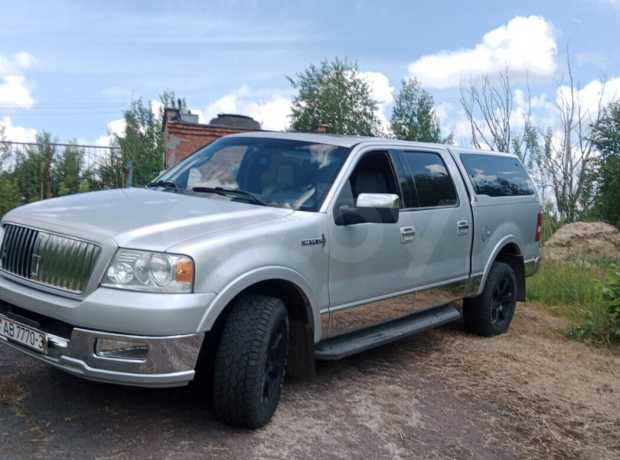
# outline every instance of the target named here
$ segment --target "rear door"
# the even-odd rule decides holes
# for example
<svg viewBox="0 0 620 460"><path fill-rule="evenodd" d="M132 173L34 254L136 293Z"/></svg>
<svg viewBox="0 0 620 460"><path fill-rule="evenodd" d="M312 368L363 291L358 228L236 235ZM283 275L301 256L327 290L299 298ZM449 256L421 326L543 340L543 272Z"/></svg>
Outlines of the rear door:
<svg viewBox="0 0 620 460"><path fill-rule="evenodd" d="M405 207L400 213L401 225L411 230L412 235L407 243L412 259L409 269L408 277L412 287L416 288L416 310L422 309L445 303L463 297L470 270L470 256L473 227L471 209L466 190L454 160L446 151L438 149L403 150L396 152L401 164L401 168L408 173L410 180L410 193L405 193Z"/></svg>

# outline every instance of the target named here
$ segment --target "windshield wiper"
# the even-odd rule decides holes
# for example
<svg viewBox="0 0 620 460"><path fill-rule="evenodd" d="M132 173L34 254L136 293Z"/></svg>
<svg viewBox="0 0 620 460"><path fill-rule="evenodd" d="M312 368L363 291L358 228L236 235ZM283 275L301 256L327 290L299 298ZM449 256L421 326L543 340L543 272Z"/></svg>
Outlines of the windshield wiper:
<svg viewBox="0 0 620 460"><path fill-rule="evenodd" d="M244 190L223 188L221 187L193 187L192 190L193 192L204 193L212 193L217 194L223 196L228 196L233 195L247 200L254 204L265 206L267 205L265 202L252 193Z"/></svg>
<svg viewBox="0 0 620 460"><path fill-rule="evenodd" d="M171 189L175 191L178 191L178 187L176 183L176 182L165 180L158 180L160 181L155 181L148 184L147 185L148 189L149 188L159 187L167 189Z"/></svg>

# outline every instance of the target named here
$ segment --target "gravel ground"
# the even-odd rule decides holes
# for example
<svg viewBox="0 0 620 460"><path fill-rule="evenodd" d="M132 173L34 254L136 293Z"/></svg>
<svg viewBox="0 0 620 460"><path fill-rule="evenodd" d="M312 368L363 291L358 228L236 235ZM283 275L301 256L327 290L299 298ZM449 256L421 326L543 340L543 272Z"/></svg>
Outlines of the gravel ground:
<svg viewBox="0 0 620 460"><path fill-rule="evenodd" d="M270 426L254 432L231 429L215 421L196 386L166 390L149 390L111 386L83 381L50 368L5 347L0 347L0 458L90 458L113 459L138 458L244 458L292 459L361 458L620 458L620 354L569 341L561 334L567 325L531 305L521 305L509 334L486 340L465 333L457 324L335 363L320 363L315 382L288 381L280 407Z"/></svg>

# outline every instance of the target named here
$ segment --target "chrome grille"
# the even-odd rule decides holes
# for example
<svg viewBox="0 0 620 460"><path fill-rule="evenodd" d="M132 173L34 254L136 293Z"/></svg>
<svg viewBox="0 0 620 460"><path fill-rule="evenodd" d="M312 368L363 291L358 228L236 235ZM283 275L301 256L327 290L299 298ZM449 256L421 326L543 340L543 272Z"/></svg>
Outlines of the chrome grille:
<svg viewBox="0 0 620 460"><path fill-rule="evenodd" d="M100 251L99 247L91 243L76 239L16 225L8 224L3 227L5 232L0 254L0 270L48 286L74 293L81 293L87 284Z"/></svg>

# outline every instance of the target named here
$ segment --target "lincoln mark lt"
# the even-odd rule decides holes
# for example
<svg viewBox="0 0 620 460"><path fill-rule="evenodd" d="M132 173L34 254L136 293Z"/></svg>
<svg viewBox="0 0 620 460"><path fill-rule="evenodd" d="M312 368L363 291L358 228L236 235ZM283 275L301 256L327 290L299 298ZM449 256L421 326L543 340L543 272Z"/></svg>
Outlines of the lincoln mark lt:
<svg viewBox="0 0 620 460"><path fill-rule="evenodd" d="M211 143L154 179L148 187L100 191L47 200L17 208L3 216L0 229L0 342L66 372L95 381L146 387L184 386L192 381L210 395L216 417L233 425L254 428L268 423L278 404L285 375L301 378L313 378L316 360L335 360L460 319L468 331L485 336L499 335L509 328L518 301L524 300L526 277L535 271L539 262L540 206L534 189L519 159L509 154L475 151L457 147L380 139L308 134L258 132L225 137Z"/></svg>

